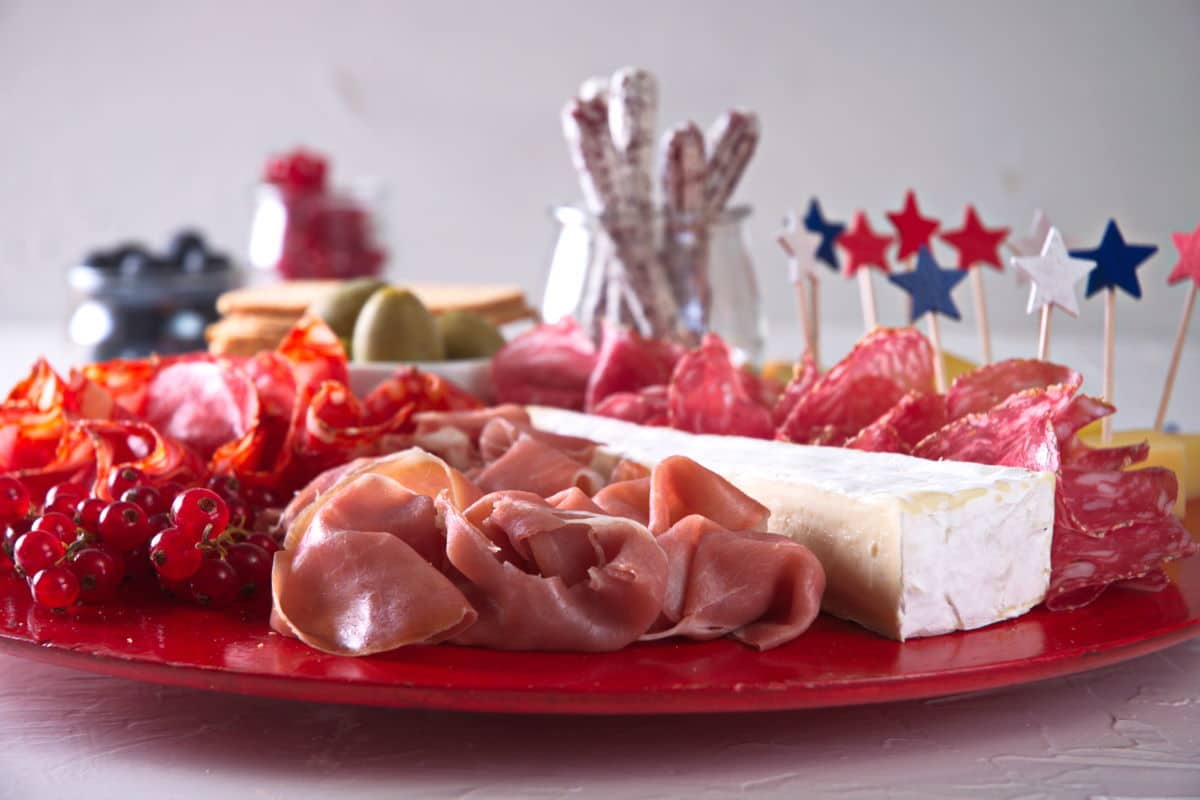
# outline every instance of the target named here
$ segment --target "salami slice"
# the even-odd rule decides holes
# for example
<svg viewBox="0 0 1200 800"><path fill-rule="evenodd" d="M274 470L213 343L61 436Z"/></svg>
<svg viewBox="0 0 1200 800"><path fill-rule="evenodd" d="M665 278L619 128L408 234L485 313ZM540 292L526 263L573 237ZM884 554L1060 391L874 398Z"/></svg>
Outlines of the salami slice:
<svg viewBox="0 0 1200 800"><path fill-rule="evenodd" d="M910 453L919 441L948 423L945 395L909 392L889 410L845 443L847 447L877 452L889 452Z"/></svg>
<svg viewBox="0 0 1200 800"><path fill-rule="evenodd" d="M597 362L590 375L586 391L585 407L592 413L605 398L617 393L634 393L648 386L665 386L676 364L685 351L680 346L664 340L646 339L632 331L606 324Z"/></svg>
<svg viewBox="0 0 1200 800"><path fill-rule="evenodd" d="M812 387L817 381L819 374L811 353L806 352L801 361L797 362L794 368L792 376L774 405L772 414L774 423L778 426L782 424L801 399Z"/></svg>
<svg viewBox="0 0 1200 800"><path fill-rule="evenodd" d="M666 386L649 386L638 392L622 392L609 395L597 405L591 412L597 415L610 417L649 426L665 426L669 424L668 401L668 390Z"/></svg>
<svg viewBox="0 0 1200 800"><path fill-rule="evenodd" d="M890 425L877 420L846 441L843 447L870 452L907 453L907 447L894 427Z"/></svg>
<svg viewBox="0 0 1200 800"><path fill-rule="evenodd" d="M913 449L913 455L934 460L953 460L1023 468L1038 471L1057 471L1060 463L1058 443L1052 420L1070 401L1074 388L1066 385L1055 385L1044 389L1029 389L1013 395L987 412L967 415L952 422L921 440Z"/></svg>
<svg viewBox="0 0 1200 800"><path fill-rule="evenodd" d="M845 358L828 371L812 389L820 392L823 386L839 384L859 376L886 377L900 385L904 391L932 392L934 388L932 351L925 337L913 328L892 329L878 328L863 337Z"/></svg>
<svg viewBox="0 0 1200 800"><path fill-rule="evenodd" d="M250 377L230 365L206 360L193 360L167 365L156 373L146 388L144 419L163 433L186 444L207 458L223 443L244 436L258 416L258 394Z"/></svg>
<svg viewBox="0 0 1200 800"><path fill-rule="evenodd" d="M839 446L886 413L901 400L904 394L902 386L887 376L857 375L836 383L827 383L823 380L799 401L778 429L776 436L781 440L804 444Z"/></svg>
<svg viewBox="0 0 1200 800"><path fill-rule="evenodd" d="M951 420L971 414L986 412L1014 394L1027 389L1039 389L1058 384L1070 385L1076 389L1082 384L1081 376L1069 368L1044 361L1029 359L1009 359L978 368L962 375L954 381L947 393L947 406Z"/></svg>
<svg viewBox="0 0 1200 800"><path fill-rule="evenodd" d="M557 323L539 326L508 342L493 358L491 370L493 387L499 402L548 405L577 410L584 408L589 380L597 361L597 353L591 340L574 320L566 318Z"/></svg>
<svg viewBox="0 0 1200 800"><path fill-rule="evenodd" d="M775 433L770 411L747 385L740 368L733 364L729 348L719 337L708 333L699 348L682 357L674 370L668 389L669 417L673 428L692 432L748 436L758 438L769 438Z"/></svg>

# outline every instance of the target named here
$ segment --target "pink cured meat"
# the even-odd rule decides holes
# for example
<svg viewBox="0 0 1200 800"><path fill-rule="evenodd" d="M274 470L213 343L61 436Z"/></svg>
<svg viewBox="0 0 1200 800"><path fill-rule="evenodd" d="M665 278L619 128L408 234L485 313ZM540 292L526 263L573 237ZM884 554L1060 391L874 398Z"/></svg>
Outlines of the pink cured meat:
<svg viewBox="0 0 1200 800"><path fill-rule="evenodd" d="M245 435L259 415L258 393L250 378L230 365L206 360L193 360L169 364L158 371L147 387L145 400L144 419L165 434L186 444L208 459L220 445Z"/></svg>
<svg viewBox="0 0 1200 800"><path fill-rule="evenodd" d="M649 502L649 529L656 534L664 533L685 516L698 514L724 528L738 530L764 530L770 512L765 506L747 495L718 474L683 456L671 456L656 464L650 477Z"/></svg>
<svg viewBox="0 0 1200 800"><path fill-rule="evenodd" d="M606 514L605 510L598 505L593 499L577 487L571 487L546 498L546 502L558 510L582 511L595 514Z"/></svg>
<svg viewBox="0 0 1200 800"><path fill-rule="evenodd" d="M596 364L590 375L587 386L585 408L594 413L599 404L609 396L618 393L635 393L648 386L666 385L676 364L685 351L678 345L664 340L643 338L635 332L611 325L605 325Z"/></svg>
<svg viewBox="0 0 1200 800"><path fill-rule="evenodd" d="M433 411L419 412L412 417L414 425L413 444L437 455L455 468L463 471L481 466L482 458L479 445L482 432L490 422L498 418L514 424L530 425L529 416L522 407L510 404L488 408L457 411Z"/></svg>
<svg viewBox="0 0 1200 800"><path fill-rule="evenodd" d="M601 475L535 435L521 434L514 444L476 476L475 483L487 493L503 489L527 491L544 498L574 486L591 494L605 484Z"/></svg>
<svg viewBox="0 0 1200 800"><path fill-rule="evenodd" d="M534 439L583 464L590 462L596 449L596 443L584 438L563 435L537 429L525 422L514 421L501 417L489 421L483 428L478 438L478 447L483 460L490 463L504 456L521 437Z"/></svg>
<svg viewBox="0 0 1200 800"><path fill-rule="evenodd" d="M954 421L923 439L913 450L913 455L934 460L952 460L1004 466L1019 467L1036 471L1057 471L1060 464L1058 442L1054 430L1053 420L1070 401L1074 388L1067 385L1057 385L1044 389L1030 389L1013 395L987 412L965 416Z"/></svg>
<svg viewBox="0 0 1200 800"><path fill-rule="evenodd" d="M668 388L664 385L645 387L637 392L620 392L609 395L599 402L591 412L597 415L614 418L647 426L667 426L670 420L669 411Z"/></svg>
<svg viewBox="0 0 1200 800"><path fill-rule="evenodd" d="M510 538L514 550L530 553L530 561L520 566L497 559L495 547L484 533L449 504L439 500L438 505L445 518L448 558L460 577L459 587L479 612L479 619L453 639L457 643L506 650L548 650L598 652L617 650L637 640L655 621L661 609L667 580L667 557L648 529L630 520L581 512L557 510L544 503L502 498L493 504L487 520Z"/></svg>
<svg viewBox="0 0 1200 800"><path fill-rule="evenodd" d="M1081 376L1069 368L1049 362L1030 359L1009 359L978 368L962 375L953 382L946 395L949 419L957 419L969 414L986 412L1012 395L1028 389L1040 389L1059 384L1068 385L1076 389L1082 384Z"/></svg>
<svg viewBox="0 0 1200 800"><path fill-rule="evenodd" d="M650 519L651 491L651 476L611 483L593 496L593 502L606 514L633 519L644 525L649 525Z"/></svg>
<svg viewBox="0 0 1200 800"><path fill-rule="evenodd" d="M806 631L818 614L826 577L818 560L807 548L781 535L757 532L732 532L701 516L693 515L683 518L657 538L667 555L669 570L662 615L670 626L642 637L652 639L679 636L704 640L728 634L762 651L784 644Z"/></svg>
<svg viewBox="0 0 1200 800"><path fill-rule="evenodd" d="M846 441L843 446L849 449L855 449L867 452L892 453L908 453L908 448L892 425L884 424L877 420Z"/></svg>
<svg viewBox="0 0 1200 800"><path fill-rule="evenodd" d="M493 387L499 402L547 405L583 411L590 376L597 362L597 353L591 340L573 319L567 318L554 324L542 325L508 342L494 357L491 366Z"/></svg>
<svg viewBox="0 0 1200 800"><path fill-rule="evenodd" d="M931 393L934 387L932 350L923 335L912 328L887 329L879 327L863 337L845 358L828 371L813 387L813 391L823 391L823 387L839 384L859 376L887 377L900 385L904 391Z"/></svg>
<svg viewBox="0 0 1200 800"><path fill-rule="evenodd" d="M1087 535L1102 537L1126 527L1154 523L1171 516L1178 492L1178 482L1174 472L1159 466L1133 470L1094 471L1064 468L1059 476L1061 504L1056 510L1056 518Z"/></svg>
<svg viewBox="0 0 1200 800"><path fill-rule="evenodd" d="M841 446L864 428L878 419L901 400L905 389L890 377L866 375L857 375L836 384L821 382L804 396L793 408L776 433L776 438L800 444Z"/></svg>
<svg viewBox="0 0 1200 800"><path fill-rule="evenodd" d="M668 387L668 403L671 427L695 433L735 435L770 439L774 431L770 409L763 404L754 387L749 386L743 371L734 365L727 345L713 334L707 334L699 348L685 355L677 364Z"/></svg>
<svg viewBox="0 0 1200 800"><path fill-rule="evenodd" d="M1080 394L1074 397L1069 405L1055 419L1056 434L1060 442L1063 465L1078 469L1107 471L1119 470L1147 459L1149 455L1149 442L1144 442L1109 448L1093 448L1081 442L1075 434L1087 425L1114 413L1115 407L1095 397Z"/></svg>
<svg viewBox="0 0 1200 800"><path fill-rule="evenodd" d="M410 644L437 642L455 635L472 624L477 615L463 594L427 557L432 555L441 560L444 547L433 502L379 475L363 475L344 486L321 509L296 547L276 553L272 577L274 603L272 621L278 632L295 636L319 651L343 655L368 655Z"/></svg>
<svg viewBox="0 0 1200 800"><path fill-rule="evenodd" d="M795 365L792 376L773 406L772 417L775 426L781 425L804 395L809 391L820 376L811 353L806 352L801 360Z"/></svg>
<svg viewBox="0 0 1200 800"><path fill-rule="evenodd" d="M909 453L920 440L944 426L948 421L945 396L937 394L924 394L909 391L896 405L849 440L846 447L874 452L886 452Z"/></svg>

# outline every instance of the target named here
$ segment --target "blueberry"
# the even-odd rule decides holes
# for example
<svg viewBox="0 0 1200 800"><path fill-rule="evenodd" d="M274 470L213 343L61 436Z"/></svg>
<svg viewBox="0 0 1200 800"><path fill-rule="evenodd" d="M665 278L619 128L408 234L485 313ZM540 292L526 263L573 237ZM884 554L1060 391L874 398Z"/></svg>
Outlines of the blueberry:
<svg viewBox="0 0 1200 800"><path fill-rule="evenodd" d="M203 254L207 253L207 246L203 235L196 230L184 229L179 232L172 238L168 250L169 258L177 264L183 266L189 253L196 252ZM184 271L193 271L187 269Z"/></svg>
<svg viewBox="0 0 1200 800"><path fill-rule="evenodd" d="M119 265L120 259L115 251L92 251L84 258L82 263L86 266L101 270L115 270Z"/></svg>
<svg viewBox="0 0 1200 800"><path fill-rule="evenodd" d="M209 257L205 250L194 247L183 251L172 260L179 270L186 273L196 273L205 271Z"/></svg>
<svg viewBox="0 0 1200 800"><path fill-rule="evenodd" d="M111 255L116 258L120 274L128 277L141 276L153 271L155 259L148 251L137 245L121 247Z"/></svg>
<svg viewBox="0 0 1200 800"><path fill-rule="evenodd" d="M205 264L205 272L222 272L232 270L232 264L227 255L216 253L209 253L208 257Z"/></svg>

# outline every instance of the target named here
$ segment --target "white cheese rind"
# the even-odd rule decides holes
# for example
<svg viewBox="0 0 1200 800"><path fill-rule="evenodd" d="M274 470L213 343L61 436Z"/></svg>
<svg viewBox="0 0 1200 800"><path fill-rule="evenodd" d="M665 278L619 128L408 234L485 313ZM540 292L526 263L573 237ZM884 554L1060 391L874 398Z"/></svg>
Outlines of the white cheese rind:
<svg viewBox="0 0 1200 800"><path fill-rule="evenodd" d="M686 455L722 476L771 509L770 530L788 535L809 547L824 565L828 577L823 609L898 640L980 627L1025 613L1044 598L1049 579L1055 474L958 462L935 462L901 455L799 445L746 438L692 434L556 409L529 407L534 426L553 432L590 438L610 452L650 466L671 455Z"/></svg>

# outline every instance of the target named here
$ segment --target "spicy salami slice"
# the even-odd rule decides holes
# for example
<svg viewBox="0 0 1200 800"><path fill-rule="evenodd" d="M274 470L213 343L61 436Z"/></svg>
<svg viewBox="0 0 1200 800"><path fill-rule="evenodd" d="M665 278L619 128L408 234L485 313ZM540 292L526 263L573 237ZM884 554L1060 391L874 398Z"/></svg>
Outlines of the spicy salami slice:
<svg viewBox="0 0 1200 800"><path fill-rule="evenodd" d="M649 386L665 386L677 362L684 352L682 347L668 341L643 338L634 331L606 324L596 364L591 372L586 390L585 407L592 412L603 400L615 393L633 393Z"/></svg>
<svg viewBox="0 0 1200 800"><path fill-rule="evenodd" d="M1060 463L1058 443L1052 419L1069 403L1074 388L1068 385L1054 385L1044 389L1029 389L1011 396L987 412L972 414L957 419L921 440L913 449L914 456L938 460L944 459L1023 468L1038 471L1056 471Z"/></svg>
<svg viewBox="0 0 1200 800"><path fill-rule="evenodd" d="M816 444L830 446L840 446L860 431L878 419L899 402L905 392L901 385L889 377L863 374L852 376L837 383L820 382L798 402L777 430L776 438L801 444Z"/></svg>
<svg viewBox="0 0 1200 800"><path fill-rule="evenodd" d="M910 453L913 447L924 438L948 423L945 395L909 392L889 410L850 439L845 446L868 451Z"/></svg>
<svg viewBox="0 0 1200 800"><path fill-rule="evenodd" d="M756 397L741 375L742 370L733 364L728 346L717 336L708 333L699 348L682 357L674 370L668 389L669 416L672 427L690 432L735 435L769 439L774 432L770 409Z"/></svg>
<svg viewBox="0 0 1200 800"><path fill-rule="evenodd" d="M854 347L849 354L828 371L812 389L820 392L822 385L836 385L859 376L886 377L897 383L905 391L932 392L934 388L932 350L924 336L913 328L888 329L878 328L864 336Z"/></svg>
<svg viewBox="0 0 1200 800"><path fill-rule="evenodd" d="M565 318L557 323L537 327L508 342L493 358L491 369L493 388L499 402L546 405L577 410L583 410L590 376L597 362L597 354L592 341L574 320Z"/></svg>
<svg viewBox="0 0 1200 800"><path fill-rule="evenodd" d="M986 412L1014 394L1029 389L1039 389L1058 384L1067 384L1077 389L1081 383L1081 376L1069 368L1049 362L1031 359L1009 359L978 368L962 375L954 381L946 394L948 412L951 419L957 419L969 414Z"/></svg>
<svg viewBox="0 0 1200 800"><path fill-rule="evenodd" d="M795 364L791 378L774 404L772 413L773 421L777 426L783 423L799 401L812 387L817 381L819 374L811 353L806 352L801 360Z"/></svg>

